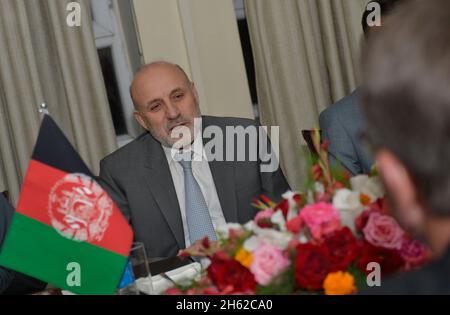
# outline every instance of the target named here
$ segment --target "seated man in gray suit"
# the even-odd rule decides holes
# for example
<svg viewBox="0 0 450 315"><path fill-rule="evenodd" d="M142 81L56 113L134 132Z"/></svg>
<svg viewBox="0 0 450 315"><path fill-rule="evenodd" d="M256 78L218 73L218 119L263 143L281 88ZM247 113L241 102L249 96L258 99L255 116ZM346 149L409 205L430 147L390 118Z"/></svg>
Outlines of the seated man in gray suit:
<svg viewBox="0 0 450 315"><path fill-rule="evenodd" d="M139 70L134 79L130 90L135 108L135 117L138 122L147 132L129 144L101 160L99 181L131 223L135 234L135 239L145 243L148 257L169 257L177 255L178 251L187 247L205 236L215 240L217 227L229 222L245 223L254 217L255 211L251 205L252 199L262 193L277 200L289 187L279 166L271 172L261 172L261 159L237 161L233 152L224 152L223 160L204 157L208 136L205 131L215 129L214 133L226 133L229 127L255 127L255 122L247 119L201 116L196 88L179 66L165 62L156 62L145 66ZM178 150L171 150L181 142L184 149L194 155L193 163L185 163L174 158ZM245 147L245 157L259 152L254 142ZM226 137L222 147L228 149L231 140L231 149L235 149L238 142ZM184 130L190 131L188 137L184 139L178 133Z"/></svg>
<svg viewBox="0 0 450 315"><path fill-rule="evenodd" d="M322 139L330 141L329 148L329 155L330 163L335 164L338 160L353 175L361 174L370 172L373 162L372 158L361 144L361 135L364 129L365 125L364 119L360 107L359 92L357 88L352 94L342 99L322 112L319 117L319 123L322 134ZM381 10L381 18L386 17L401 0L375 0L368 3L367 8L371 9L370 3L374 3L378 4ZM365 36L368 37L370 33L375 31L374 27L369 27L367 22L371 10L365 10L362 19L362 24Z"/></svg>

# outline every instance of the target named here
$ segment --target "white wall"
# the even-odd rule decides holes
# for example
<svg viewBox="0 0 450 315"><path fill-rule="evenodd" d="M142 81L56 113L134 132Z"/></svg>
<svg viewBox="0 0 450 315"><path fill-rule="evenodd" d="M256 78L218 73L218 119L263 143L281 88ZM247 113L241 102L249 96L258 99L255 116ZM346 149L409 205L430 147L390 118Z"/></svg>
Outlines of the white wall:
<svg viewBox="0 0 450 315"><path fill-rule="evenodd" d="M200 97L200 105L203 114L222 116L232 116L254 118L240 42L235 13L232 0L134 0L134 6L137 25L145 62L161 59L177 63L184 68L196 84Z"/></svg>

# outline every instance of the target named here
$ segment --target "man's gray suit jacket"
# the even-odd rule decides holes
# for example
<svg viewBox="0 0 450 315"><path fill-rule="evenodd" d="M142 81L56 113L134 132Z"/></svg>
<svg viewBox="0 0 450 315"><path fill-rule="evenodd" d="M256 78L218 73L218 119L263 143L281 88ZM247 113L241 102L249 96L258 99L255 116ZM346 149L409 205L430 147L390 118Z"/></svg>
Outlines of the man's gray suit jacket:
<svg viewBox="0 0 450 315"><path fill-rule="evenodd" d="M148 257L156 258L171 257L176 255L179 250L185 248L184 235L180 209L166 156L159 142L153 138L151 134L145 133L127 145L103 159L100 164L99 182L109 194L131 224L135 234L135 240L145 242ZM245 223L253 218L256 212L251 205L252 198L265 194L277 200L289 187L280 168L272 173L260 173L260 162L259 158L255 161L208 161L226 222L232 222ZM255 126L255 122L247 119L203 116L202 123L203 130L209 126L218 126L225 137L226 126ZM203 138L204 143L212 140ZM227 143L224 136L224 149Z"/></svg>
<svg viewBox="0 0 450 315"><path fill-rule="evenodd" d="M327 139L330 141L329 150L329 157L331 164L335 164L339 160L347 170L353 175L361 174L370 172L373 161L361 143L361 136L365 126L365 121L361 109L358 90L355 90L352 94L342 99L325 110L320 114L319 119L320 128L322 132L322 139Z"/></svg>

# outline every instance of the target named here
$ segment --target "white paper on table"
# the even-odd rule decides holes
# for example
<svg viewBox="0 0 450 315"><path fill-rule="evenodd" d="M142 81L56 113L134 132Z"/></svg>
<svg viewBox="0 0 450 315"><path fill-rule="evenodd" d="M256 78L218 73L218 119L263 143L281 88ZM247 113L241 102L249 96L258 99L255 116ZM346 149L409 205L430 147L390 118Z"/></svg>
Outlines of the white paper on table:
<svg viewBox="0 0 450 315"><path fill-rule="evenodd" d="M160 275L156 275L151 277L151 281L149 278L140 278L136 280L137 288L142 292L146 294L160 294L169 288L173 287L173 283L166 279ZM166 275L170 278L176 283L182 283L189 280L192 280L198 276L201 272L202 267L199 262L195 262L188 265L183 266L179 268L166 272Z"/></svg>

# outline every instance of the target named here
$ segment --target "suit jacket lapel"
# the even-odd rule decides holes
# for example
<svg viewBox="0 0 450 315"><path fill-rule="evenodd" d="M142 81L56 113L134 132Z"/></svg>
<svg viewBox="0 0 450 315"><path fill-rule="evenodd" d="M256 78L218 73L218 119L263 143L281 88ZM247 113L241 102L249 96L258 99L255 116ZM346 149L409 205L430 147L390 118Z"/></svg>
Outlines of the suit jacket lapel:
<svg viewBox="0 0 450 315"><path fill-rule="evenodd" d="M180 209L168 163L163 150L160 144L150 136L148 142L145 160L144 177L150 190L169 226L180 248L185 248L184 232L182 222Z"/></svg>
<svg viewBox="0 0 450 315"><path fill-rule="evenodd" d="M207 156L210 168L221 206L226 222L238 222L237 209L237 204L235 188L234 167L234 162L220 161L213 161ZM210 122L207 116L203 116L202 121L202 127L203 129L209 126ZM207 139L203 139L203 144L207 143ZM224 127L221 132L225 132ZM205 155L209 155L207 151Z"/></svg>

